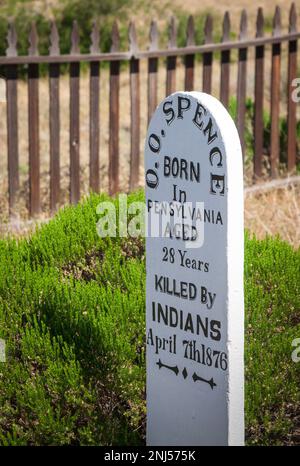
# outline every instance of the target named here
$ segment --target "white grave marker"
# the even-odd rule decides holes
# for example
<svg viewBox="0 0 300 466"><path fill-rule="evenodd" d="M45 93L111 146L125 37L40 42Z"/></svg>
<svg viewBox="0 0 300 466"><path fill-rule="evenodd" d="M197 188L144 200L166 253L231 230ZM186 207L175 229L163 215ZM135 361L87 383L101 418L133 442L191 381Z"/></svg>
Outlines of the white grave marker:
<svg viewBox="0 0 300 466"><path fill-rule="evenodd" d="M221 103L210 95L196 92L177 92L166 98L158 107L150 123L145 146L146 193L148 236L146 240L147 290L146 304L147 310L147 444L154 445L242 445L244 441L244 313L243 290L243 189L242 156L238 133L231 117ZM160 223L160 232L156 231Z"/></svg>

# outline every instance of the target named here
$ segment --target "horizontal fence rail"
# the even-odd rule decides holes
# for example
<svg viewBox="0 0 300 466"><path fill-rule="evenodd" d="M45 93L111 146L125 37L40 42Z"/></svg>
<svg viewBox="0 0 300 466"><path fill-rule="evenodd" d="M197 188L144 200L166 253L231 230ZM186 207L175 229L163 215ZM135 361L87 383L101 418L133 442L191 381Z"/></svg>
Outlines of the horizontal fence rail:
<svg viewBox="0 0 300 466"><path fill-rule="evenodd" d="M71 63L75 60L79 62L108 61L128 61L134 58L138 59L155 58L182 56L197 54L202 54L208 52L216 52L220 51L245 48L271 44L297 40L300 38L300 31L294 33L282 34L278 36L274 36L250 39L242 41L228 41L220 43L216 43L172 48L131 52L97 53L83 54L85 53L54 55L55 56L44 55L32 56L28 55L16 56L12 57L6 56L0 56L0 65L11 64L18 64L18 65L34 63L38 64L59 63Z"/></svg>
<svg viewBox="0 0 300 466"><path fill-rule="evenodd" d="M140 111L141 98L140 61L148 61L147 100L149 121L158 103L158 71L162 58L166 68L166 96L176 90L177 57L184 57L185 78L184 83L185 90L195 90L196 57L200 55L202 60L202 91L212 93L213 64L218 60L220 66L219 97L225 106L229 106L232 51L237 52L236 123L245 155L245 122L246 114L248 49L254 48L255 75L254 80L254 113L253 126L254 144L253 175L254 181L261 177L264 157L264 104L265 68L268 59L271 67L270 86L270 151L269 155L270 177L277 178L280 159L280 98L282 45L287 44L287 158L286 163L287 175L295 172L297 161L297 124L296 103L292 97L294 80L297 76L297 47L300 34L297 30L297 16L294 3L289 11L289 32L283 32L281 26L281 10L276 8L273 20L273 30L271 35L265 35L263 10L258 8L255 37L249 39L247 12L242 11L238 40L231 40L230 14L226 12L223 20L221 41L217 43L213 41L213 22L211 16L207 16L204 28L204 44L197 45L195 39L195 24L192 16L188 19L185 46L177 47L176 19L172 18L169 26L168 47L160 49L158 45L158 30L156 22L152 21L150 28L150 44L148 50L139 50L135 25L130 23L128 34L129 42L128 51L120 51L120 37L117 22L113 25L111 37L111 50L103 54L100 49L101 40L98 25L94 23L90 38L90 53L80 53L79 32L78 23L74 21L69 54L60 54L59 36L55 21L51 25L48 55L39 55L37 29L33 23L28 39L29 43L28 55L19 57L17 47L17 33L13 21L9 25L7 39L8 45L5 56L0 56L0 65L5 69L7 109L8 187L10 213L13 212L19 185L19 156L18 99L17 88L19 66L27 65L28 93L29 212L32 217L41 212L40 163L40 148L39 107L44 104L39 101L39 65L48 64L49 86L50 210L55 213L60 201L61 170L60 163L60 103L59 84L62 64L69 64L70 92L69 150L70 170L69 199L71 203L77 203L80 198L80 62L89 62L89 184L92 191L99 192L100 148L99 148L101 120L100 111L100 62L109 62L109 193L113 195L119 191L120 161L119 135L120 131L120 84L121 62L128 62L130 102L131 109L129 190L135 189L139 182L141 119ZM266 46L270 47L270 56L266 57Z"/></svg>

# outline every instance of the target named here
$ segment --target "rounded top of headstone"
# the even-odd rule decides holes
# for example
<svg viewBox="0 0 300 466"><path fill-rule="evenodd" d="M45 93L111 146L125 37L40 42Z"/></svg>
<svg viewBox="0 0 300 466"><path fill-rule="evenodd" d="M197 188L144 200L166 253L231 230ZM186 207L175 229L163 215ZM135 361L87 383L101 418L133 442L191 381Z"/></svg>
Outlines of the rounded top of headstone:
<svg viewBox="0 0 300 466"><path fill-rule="evenodd" d="M175 109L177 103L177 111L178 109L178 99L189 99L192 103L198 103L204 107L205 107L206 111L215 122L222 139L225 139L230 144L234 140L239 148L240 150L240 144L238 132L234 121L228 111L218 99L211 95L203 92L193 91L189 92L185 91L177 91L164 98L158 106L153 114L149 124L149 130L156 120L163 116L163 109L165 105L167 108L167 103L172 101ZM186 109L182 108L179 117L184 117ZM173 121L171 122L167 122L168 127ZM191 106L188 110L192 110ZM183 104L184 107L184 101L182 100Z"/></svg>
<svg viewBox="0 0 300 466"><path fill-rule="evenodd" d="M223 171L228 173L229 178L237 178L241 185L243 176L242 151L238 132L234 122L228 111L219 100L208 94L201 92L183 92L174 93L168 96L159 104L152 117L149 126L145 145L146 167L152 169L147 162L148 154L165 155L177 155L183 165L180 159L192 160L197 159L203 163L208 162L207 171L219 161L219 167L223 166ZM226 180L226 191L229 185L229 179ZM215 156L217 152L221 152L221 156ZM159 165L158 156L155 163ZM150 161L154 159L149 156Z"/></svg>

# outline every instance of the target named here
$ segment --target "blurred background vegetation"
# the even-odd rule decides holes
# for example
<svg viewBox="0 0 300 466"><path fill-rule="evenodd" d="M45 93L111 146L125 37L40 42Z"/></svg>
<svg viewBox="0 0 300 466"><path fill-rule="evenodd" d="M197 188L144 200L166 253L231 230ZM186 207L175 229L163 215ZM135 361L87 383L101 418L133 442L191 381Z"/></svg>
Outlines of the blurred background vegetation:
<svg viewBox="0 0 300 466"><path fill-rule="evenodd" d="M59 2L21 0L8 0L0 2L0 54L4 55L7 44L6 40L8 21L14 20L18 37L18 48L19 54L26 54L28 49L28 35L33 21L36 22L39 38L39 52L42 54L47 54L49 45L50 20L56 20L60 38L60 43L61 53L68 53L70 49L71 34L73 21L77 20L80 31L80 47L82 52L89 52L90 36L93 20L99 24L101 33L101 43L103 51L108 51L110 46L110 36L113 19L118 15L124 20L127 18L126 11L131 2L127 0L106 0L102 1L92 0L86 0L83 2L79 0L63 0Z"/></svg>
<svg viewBox="0 0 300 466"><path fill-rule="evenodd" d="M160 42L166 45L168 29L167 24L169 19L168 12L168 2L164 2L160 6L158 1L134 0L61 0L60 2L43 0L39 1L21 0L1 0L0 5L0 54L5 55L7 44L7 31L9 21L14 20L18 37L18 51L20 55L27 54L28 48L28 36L33 20L36 24L39 37L39 54L47 54L49 46L50 21L55 19L59 31L61 54L70 52L71 34L73 21L77 20L80 32L80 49L82 53L88 53L90 45L90 34L94 21L99 25L100 33L101 51L108 52L111 44L111 32L113 21L118 20L120 31L120 48L125 51L128 47L128 23L133 17L137 19L137 25L141 46L145 46L148 41L148 29L150 25L149 15L159 16L164 11L164 26L160 33ZM177 41L179 46L184 46L186 42L186 28L189 14L177 6L171 9L177 20ZM195 23L195 35L196 43L201 44L204 40L204 26L206 15L212 11L206 8L194 15ZM219 40L221 36L221 21L215 23L214 39ZM144 22L146 16L149 20L146 29ZM213 16L218 13L213 12Z"/></svg>

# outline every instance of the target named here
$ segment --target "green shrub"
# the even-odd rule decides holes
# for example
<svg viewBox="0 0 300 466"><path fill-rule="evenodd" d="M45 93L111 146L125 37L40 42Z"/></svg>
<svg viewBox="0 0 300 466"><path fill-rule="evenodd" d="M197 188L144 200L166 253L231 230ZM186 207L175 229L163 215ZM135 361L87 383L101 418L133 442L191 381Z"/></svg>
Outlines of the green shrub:
<svg viewBox="0 0 300 466"><path fill-rule="evenodd" d="M38 229L30 238L19 240L0 240L0 337L7 341L7 362L0 365L0 445L123 444L138 444L144 442L145 394L145 255L143 238L99 238L96 231L96 206L108 197L93 195L75 207L71 206L62 209L53 220ZM246 415L247 443L252 444L276 444L284 442L292 428L292 419L289 406L299 407L299 366L291 361L292 340L299 336L300 291L299 286L300 252L278 239L257 240L245 235L246 378ZM129 202L143 199L143 192L130 195Z"/></svg>
<svg viewBox="0 0 300 466"><path fill-rule="evenodd" d="M292 406L295 414L300 405L299 383L300 369L299 365L292 362L291 356L293 339L299 336L300 326L299 311L300 307L300 287L298 278L300 271L300 250L294 251L290 246L279 239L268 238L262 242L247 236L245 252L245 299L246 319L245 323L246 333L245 347L246 351L246 420L248 443L255 444L280 444L287 438L287 434L293 427L294 422Z"/></svg>

